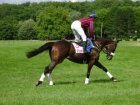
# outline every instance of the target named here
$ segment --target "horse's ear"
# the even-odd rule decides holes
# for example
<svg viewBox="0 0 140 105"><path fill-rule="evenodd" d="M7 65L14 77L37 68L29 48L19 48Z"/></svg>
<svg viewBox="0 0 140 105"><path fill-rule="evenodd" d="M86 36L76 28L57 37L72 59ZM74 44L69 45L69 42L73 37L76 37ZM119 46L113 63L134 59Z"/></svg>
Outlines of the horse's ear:
<svg viewBox="0 0 140 105"><path fill-rule="evenodd" d="M122 40L120 39L115 38L112 40L118 43L118 42Z"/></svg>
<svg viewBox="0 0 140 105"><path fill-rule="evenodd" d="M119 43L119 40L115 41L118 43Z"/></svg>
<svg viewBox="0 0 140 105"><path fill-rule="evenodd" d="M113 38L113 41L117 41L117 38Z"/></svg>
<svg viewBox="0 0 140 105"><path fill-rule="evenodd" d="M116 39L118 40L116 42L118 43L123 40L120 39Z"/></svg>

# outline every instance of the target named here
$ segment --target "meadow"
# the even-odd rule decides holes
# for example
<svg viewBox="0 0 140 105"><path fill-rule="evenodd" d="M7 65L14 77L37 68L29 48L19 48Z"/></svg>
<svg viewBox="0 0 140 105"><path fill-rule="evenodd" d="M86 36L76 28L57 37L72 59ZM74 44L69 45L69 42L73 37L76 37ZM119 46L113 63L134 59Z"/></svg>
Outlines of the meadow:
<svg viewBox="0 0 140 105"><path fill-rule="evenodd" d="M66 60L55 68L52 75L55 85L53 86L48 86L48 82L46 78L44 83L38 87L34 87L36 83L43 71L45 66L50 62L48 52L45 52L31 59L26 59L25 53L30 50L40 46L46 42L44 41L0 41L0 105L140 105L140 42L128 41L123 41L119 42L116 52L116 54L112 60L108 61L105 54L101 52L100 60L105 67L107 67L114 77L115 77L120 81L116 82L110 81L106 74L95 66L92 68L89 85L84 85L84 81L87 67L87 65L83 64L77 64Z"/></svg>

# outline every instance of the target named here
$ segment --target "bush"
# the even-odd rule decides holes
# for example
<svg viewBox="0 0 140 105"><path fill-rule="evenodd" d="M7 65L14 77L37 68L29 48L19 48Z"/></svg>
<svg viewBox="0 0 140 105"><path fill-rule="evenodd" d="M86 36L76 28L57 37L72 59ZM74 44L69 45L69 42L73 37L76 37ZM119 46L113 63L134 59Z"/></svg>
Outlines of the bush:
<svg viewBox="0 0 140 105"><path fill-rule="evenodd" d="M133 40L136 41L138 37L137 36L133 36Z"/></svg>
<svg viewBox="0 0 140 105"><path fill-rule="evenodd" d="M30 39L34 40L32 39L37 39L37 35L35 30L34 27L36 24L34 20L30 19L25 21L21 24L20 22L21 26L19 28L18 35L18 39L27 40L28 39L29 40Z"/></svg>
<svg viewBox="0 0 140 105"><path fill-rule="evenodd" d="M12 19L3 19L5 20L0 20L0 40L12 40L17 38L17 30L16 23L18 22Z"/></svg>
<svg viewBox="0 0 140 105"><path fill-rule="evenodd" d="M43 9L45 10L42 10L37 18L37 25L36 30L37 30L39 34L38 33L38 38L41 39L45 40L47 39L51 40L52 39L61 39L65 38L69 33L70 35L70 23L71 23L70 21L69 10L65 8L59 7L61 8L53 7L55 6L51 6L49 7Z"/></svg>

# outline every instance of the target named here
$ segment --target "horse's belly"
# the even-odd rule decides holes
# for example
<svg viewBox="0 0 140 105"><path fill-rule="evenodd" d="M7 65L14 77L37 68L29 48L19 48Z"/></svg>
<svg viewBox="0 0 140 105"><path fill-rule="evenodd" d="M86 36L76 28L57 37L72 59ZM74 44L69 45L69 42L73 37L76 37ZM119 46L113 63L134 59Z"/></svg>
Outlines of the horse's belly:
<svg viewBox="0 0 140 105"><path fill-rule="evenodd" d="M73 62L82 64L86 62L86 61L83 54L76 54L72 56L69 56L66 58Z"/></svg>

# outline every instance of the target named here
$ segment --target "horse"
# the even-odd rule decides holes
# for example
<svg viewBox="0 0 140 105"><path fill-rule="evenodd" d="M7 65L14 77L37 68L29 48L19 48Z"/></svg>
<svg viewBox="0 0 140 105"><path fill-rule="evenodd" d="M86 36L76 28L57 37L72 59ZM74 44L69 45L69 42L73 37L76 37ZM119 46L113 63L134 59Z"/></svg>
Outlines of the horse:
<svg viewBox="0 0 140 105"><path fill-rule="evenodd" d="M99 62L100 52L102 51L106 54L106 58L109 60L111 60L115 54L115 52L117 45L118 41L117 40L113 41L115 40L108 38L107 39L99 38L98 40L92 41L94 45L95 46L91 49L90 53L77 53L76 54L75 49L71 41L63 40L52 42L48 42L43 45L42 46L38 48L33 50L26 53L27 58L31 58L43 52L44 51L49 50L49 55L51 60L50 64L48 64L45 68L45 69L37 83L36 86L38 86L43 83L44 80L47 75L48 79L49 85L54 85L54 83L51 76L53 70L56 66L64 61L64 59L67 59L73 62L81 64L87 64L88 66L85 80L85 84L89 84L89 79L91 70L94 64L96 66L105 72L112 81L117 81L117 79L108 71L106 67L105 67Z"/></svg>

